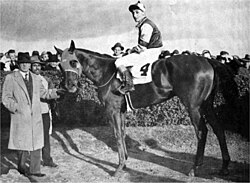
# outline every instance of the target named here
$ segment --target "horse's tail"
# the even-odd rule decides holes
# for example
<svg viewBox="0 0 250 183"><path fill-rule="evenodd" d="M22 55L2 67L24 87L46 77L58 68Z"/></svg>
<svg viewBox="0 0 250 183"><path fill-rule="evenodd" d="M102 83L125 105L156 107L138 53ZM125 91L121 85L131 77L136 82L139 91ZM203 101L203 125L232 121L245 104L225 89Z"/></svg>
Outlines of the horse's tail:
<svg viewBox="0 0 250 183"><path fill-rule="evenodd" d="M226 115L225 115L227 119L222 121L226 121L227 125L230 129L232 125L236 128L234 130L238 131L238 129L236 129L239 124L237 124L239 119L239 115L238 117L239 111L238 104L239 96L239 92L237 84L234 79L234 75L232 71L225 65L214 59L208 59L208 61L212 66L214 70L215 75L214 76L214 86L213 93L214 91L214 96L219 96L215 94L219 93L218 92L222 95L225 100L226 106L226 108L223 107L223 111L227 113ZM216 110L217 111L220 109Z"/></svg>
<svg viewBox="0 0 250 183"><path fill-rule="evenodd" d="M214 59L208 59L208 61L212 66L215 72L215 81L216 89L219 89L226 101L227 102L232 103L230 102L234 102L233 99L235 100L238 99L239 95L239 93L237 85L234 79L234 75L230 69L225 65Z"/></svg>

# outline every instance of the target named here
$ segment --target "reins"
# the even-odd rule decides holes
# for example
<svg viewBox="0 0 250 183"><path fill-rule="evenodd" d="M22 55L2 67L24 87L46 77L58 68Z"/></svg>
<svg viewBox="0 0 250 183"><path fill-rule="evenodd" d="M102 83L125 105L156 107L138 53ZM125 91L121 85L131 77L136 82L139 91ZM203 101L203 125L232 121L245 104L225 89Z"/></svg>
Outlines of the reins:
<svg viewBox="0 0 250 183"><path fill-rule="evenodd" d="M99 86L96 87L101 88L105 86L112 80L116 73L115 71L107 82Z"/></svg>

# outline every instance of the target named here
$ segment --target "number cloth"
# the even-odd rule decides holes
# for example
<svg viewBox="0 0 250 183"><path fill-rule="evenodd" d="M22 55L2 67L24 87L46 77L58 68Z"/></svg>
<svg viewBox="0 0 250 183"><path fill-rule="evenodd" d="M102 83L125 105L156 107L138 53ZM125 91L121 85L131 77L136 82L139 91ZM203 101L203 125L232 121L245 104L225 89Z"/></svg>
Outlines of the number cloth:
<svg viewBox="0 0 250 183"><path fill-rule="evenodd" d="M145 83L152 81L151 74L151 66L154 61L158 60L158 58L161 52L162 48L150 48L152 49L147 49L140 53L141 54L133 53L128 55L120 58L116 60L115 65L116 63L116 66L122 65L126 67L132 66L131 71L132 74L134 78L134 84ZM146 64L150 64L150 68L149 65Z"/></svg>

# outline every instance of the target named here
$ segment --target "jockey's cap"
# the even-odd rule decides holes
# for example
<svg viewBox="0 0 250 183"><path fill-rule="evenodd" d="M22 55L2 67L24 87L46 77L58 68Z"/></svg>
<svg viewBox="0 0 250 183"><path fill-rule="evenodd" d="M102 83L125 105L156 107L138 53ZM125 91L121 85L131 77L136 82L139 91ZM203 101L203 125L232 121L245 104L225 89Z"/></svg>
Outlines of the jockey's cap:
<svg viewBox="0 0 250 183"><path fill-rule="evenodd" d="M136 9L138 9L142 11L143 12L145 12L146 9L144 5L139 1L135 4L133 4L129 6L129 11L131 12Z"/></svg>

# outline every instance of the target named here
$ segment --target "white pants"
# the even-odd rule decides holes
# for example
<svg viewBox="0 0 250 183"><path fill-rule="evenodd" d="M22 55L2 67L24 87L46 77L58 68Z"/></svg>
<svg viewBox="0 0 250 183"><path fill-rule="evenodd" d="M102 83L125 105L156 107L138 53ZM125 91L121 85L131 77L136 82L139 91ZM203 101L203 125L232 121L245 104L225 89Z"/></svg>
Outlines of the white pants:
<svg viewBox="0 0 250 183"><path fill-rule="evenodd" d="M117 59L115 63L116 67L125 66L125 67L132 66L133 66L132 70L141 68L144 65L148 63L151 63L157 60L162 50L162 48L153 48L145 50L139 54L137 53L133 53Z"/></svg>

